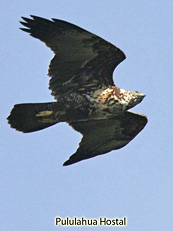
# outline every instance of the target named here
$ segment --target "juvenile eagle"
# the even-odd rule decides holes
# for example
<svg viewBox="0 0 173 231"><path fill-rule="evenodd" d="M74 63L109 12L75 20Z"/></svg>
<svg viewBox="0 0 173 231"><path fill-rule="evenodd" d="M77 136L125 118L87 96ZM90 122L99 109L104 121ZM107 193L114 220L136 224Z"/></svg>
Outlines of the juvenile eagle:
<svg viewBox="0 0 173 231"><path fill-rule="evenodd" d="M116 87L113 81L113 72L117 65L125 59L125 55L120 49L99 37L79 27L64 21L55 19L49 20L31 15L32 19L21 17L25 21L20 23L26 27L20 29L27 32L32 36L44 42L55 54L50 64L48 74L51 77L49 86L56 101L48 103L39 103L19 104L15 105L7 119L12 128L27 133L37 131L48 127L60 122L66 122L77 131L83 134L83 137L76 152L63 165L69 165L77 162L86 159L109 152L112 150L119 149L126 145L143 129L147 122L147 117L144 115L127 111L131 108L141 102L145 95L136 91L128 91Z"/></svg>

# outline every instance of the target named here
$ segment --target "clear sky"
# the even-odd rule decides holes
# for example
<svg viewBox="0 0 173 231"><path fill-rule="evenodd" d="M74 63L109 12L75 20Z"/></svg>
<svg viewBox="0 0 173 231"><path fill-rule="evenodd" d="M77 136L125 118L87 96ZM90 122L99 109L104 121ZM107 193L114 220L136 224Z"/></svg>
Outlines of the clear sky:
<svg viewBox="0 0 173 231"><path fill-rule="evenodd" d="M172 79L173 45L172 41L173 35L173 2L169 0L140 1L136 0L62 0L43 0L19 1L1 1L0 28L0 62L1 66L0 71L1 82L0 87L0 104L1 108L0 119L1 126L0 133L0 226L3 231L40 231L73 230L111 230L111 227L62 227L53 225L55 216L65 217L80 217L93 218L106 217L110 218L127 216L129 226L113 228L118 231L160 231L172 229L173 192L173 170L172 110ZM56 18L68 21L86 29L100 36L114 44L125 52L127 59L119 65L114 73L114 79L117 86L129 90L137 90L147 95L143 102L137 106L133 110L147 115L149 121L146 127L132 142L122 149L66 167L61 166L76 149L82 136L66 124L62 123L36 133L24 134L11 129L5 120L14 104L20 103L49 102L54 100L48 89L48 82L47 71L49 62L53 54L44 44L18 29L20 25L21 16L29 17L30 14L44 17L49 19Z"/></svg>

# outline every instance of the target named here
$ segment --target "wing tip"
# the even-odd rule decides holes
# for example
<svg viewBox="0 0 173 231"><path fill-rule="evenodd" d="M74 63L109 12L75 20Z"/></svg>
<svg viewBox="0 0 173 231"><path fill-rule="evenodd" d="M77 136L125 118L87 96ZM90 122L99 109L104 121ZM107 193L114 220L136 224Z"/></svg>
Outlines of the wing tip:
<svg viewBox="0 0 173 231"><path fill-rule="evenodd" d="M68 166L76 163L84 159L77 159L76 157L76 153L71 156L70 157L68 160L63 163L63 166Z"/></svg>
<svg viewBox="0 0 173 231"><path fill-rule="evenodd" d="M18 28L21 30L25 32L31 33L29 32L31 32L30 25L30 24L33 20L22 16L21 19L22 17L23 21L19 21L22 26L27 27L25 28Z"/></svg>
<svg viewBox="0 0 173 231"><path fill-rule="evenodd" d="M68 166L73 164L79 161L75 161L70 158L62 164L64 165L62 166Z"/></svg>
<svg viewBox="0 0 173 231"><path fill-rule="evenodd" d="M21 30L28 33L31 33L31 30L26 28L18 28Z"/></svg>
<svg viewBox="0 0 173 231"><path fill-rule="evenodd" d="M63 166L67 166L71 164L68 164L68 161L67 161L63 163Z"/></svg>
<svg viewBox="0 0 173 231"><path fill-rule="evenodd" d="M70 159L66 161L63 163L63 166L68 166L72 164L74 164L74 162L71 162Z"/></svg>

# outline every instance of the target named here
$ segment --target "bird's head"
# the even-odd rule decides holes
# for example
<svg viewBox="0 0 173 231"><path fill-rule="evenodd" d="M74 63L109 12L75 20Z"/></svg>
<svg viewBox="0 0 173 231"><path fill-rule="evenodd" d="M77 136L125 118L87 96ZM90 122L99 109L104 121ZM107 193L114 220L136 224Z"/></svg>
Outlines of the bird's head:
<svg viewBox="0 0 173 231"><path fill-rule="evenodd" d="M120 89L120 94L121 92L124 97L125 102L126 100L126 105L125 110L127 110L135 106L141 102L146 95L141 93L137 91L126 91L122 89Z"/></svg>

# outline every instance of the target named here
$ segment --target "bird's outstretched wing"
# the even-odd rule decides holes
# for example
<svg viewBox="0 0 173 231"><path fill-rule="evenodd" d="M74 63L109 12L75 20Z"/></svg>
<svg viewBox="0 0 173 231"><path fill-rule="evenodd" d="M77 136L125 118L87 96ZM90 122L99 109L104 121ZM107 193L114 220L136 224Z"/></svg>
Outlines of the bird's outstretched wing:
<svg viewBox="0 0 173 231"><path fill-rule="evenodd" d="M147 122L147 118L143 115L126 111L121 117L111 118L113 119L98 120L82 122L74 122L70 124L74 129L83 134L83 137L76 152L64 163L65 167L67 165L73 164L82 160L86 159L91 158L98 155L104 154L113 150L119 149L123 147L129 143L145 126Z"/></svg>
<svg viewBox="0 0 173 231"><path fill-rule="evenodd" d="M100 88L100 87L114 85L112 75L113 71L118 64L125 59L125 55L121 50L99 37L83 29L70 23L60 20L55 19L49 20L31 15L32 19L22 17L25 22L20 23L27 28L20 28L24 31L28 32L32 36L41 40L54 51L55 55L50 64L48 73L51 78L49 87L52 91L52 95L56 98L63 93L81 91L89 91Z"/></svg>

